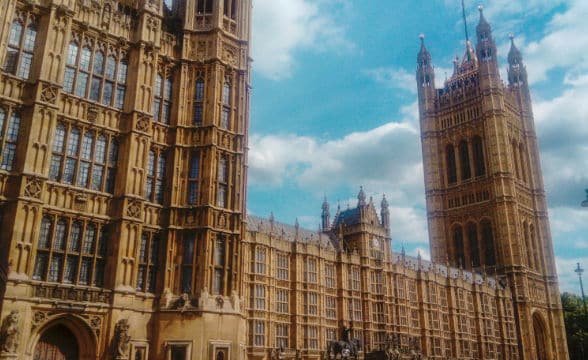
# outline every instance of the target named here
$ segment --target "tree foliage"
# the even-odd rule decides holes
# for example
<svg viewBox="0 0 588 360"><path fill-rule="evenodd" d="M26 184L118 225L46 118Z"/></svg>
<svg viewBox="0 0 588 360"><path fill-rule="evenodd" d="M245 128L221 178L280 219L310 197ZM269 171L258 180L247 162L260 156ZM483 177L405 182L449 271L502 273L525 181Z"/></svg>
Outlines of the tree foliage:
<svg viewBox="0 0 588 360"><path fill-rule="evenodd" d="M570 360L583 360L588 359L588 316L584 311L582 300L580 296L566 292L560 295L561 296L568 346L570 356Z"/></svg>

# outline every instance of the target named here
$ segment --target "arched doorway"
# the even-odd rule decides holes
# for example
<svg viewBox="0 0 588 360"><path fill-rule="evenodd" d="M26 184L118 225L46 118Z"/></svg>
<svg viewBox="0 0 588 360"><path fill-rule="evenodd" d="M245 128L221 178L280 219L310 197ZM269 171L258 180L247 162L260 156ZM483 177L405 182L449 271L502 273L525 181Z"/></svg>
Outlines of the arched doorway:
<svg viewBox="0 0 588 360"><path fill-rule="evenodd" d="M78 360L80 357L79 345L75 335L65 326L60 323L45 330L41 336L35 348L33 360Z"/></svg>
<svg viewBox="0 0 588 360"><path fill-rule="evenodd" d="M548 357L547 338L544 323L541 317L537 312L533 316L533 323L534 339L537 357L537 360L547 360L550 358Z"/></svg>

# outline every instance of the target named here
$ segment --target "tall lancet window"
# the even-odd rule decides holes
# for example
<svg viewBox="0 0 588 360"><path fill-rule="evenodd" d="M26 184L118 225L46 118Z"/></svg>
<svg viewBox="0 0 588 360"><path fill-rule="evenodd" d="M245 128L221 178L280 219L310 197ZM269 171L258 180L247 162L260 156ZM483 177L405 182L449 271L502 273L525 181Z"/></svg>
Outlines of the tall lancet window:
<svg viewBox="0 0 588 360"><path fill-rule="evenodd" d="M237 0L224 0L224 16L228 17L234 20L236 19L237 13Z"/></svg>
<svg viewBox="0 0 588 360"><path fill-rule="evenodd" d="M453 184L457 182L457 171L455 154L455 150L453 146L454 145L449 144L446 148L446 156L447 176L447 180L449 184Z"/></svg>
<svg viewBox="0 0 588 360"><path fill-rule="evenodd" d="M494 243L493 233L492 226L490 220L485 219L480 222L481 227L482 243L483 245L484 243L485 263L486 266L494 266L496 263L496 251Z"/></svg>
<svg viewBox="0 0 588 360"><path fill-rule="evenodd" d="M475 176L484 176L486 169L485 170L484 154L483 145L482 140L480 136L476 136L473 138L474 166Z"/></svg>
<svg viewBox="0 0 588 360"><path fill-rule="evenodd" d="M10 111L10 115L7 117L6 111L2 108L0 108L0 170L11 171L13 168L16 155L16 151L18 140L18 136L20 125L20 115L16 112L14 110Z"/></svg>
<svg viewBox="0 0 588 360"><path fill-rule="evenodd" d="M218 175L217 198L217 206L221 207L223 208L227 206L227 201L228 179L228 162L226 156L222 155L219 159L218 164Z"/></svg>
<svg viewBox="0 0 588 360"><path fill-rule="evenodd" d="M230 129L231 101L231 85L228 81L224 83L222 93L222 108L220 126L223 129Z"/></svg>
<svg viewBox="0 0 588 360"><path fill-rule="evenodd" d="M201 126L203 121L203 106L205 83L202 78L197 78L195 85L193 103L193 126Z"/></svg>
<svg viewBox="0 0 588 360"><path fill-rule="evenodd" d="M200 14L211 14L213 11L213 0L197 0L197 13Z"/></svg>
<svg viewBox="0 0 588 360"><path fill-rule="evenodd" d="M460 163L461 175L461 179L464 180L471 178L470 158L469 155L468 143L466 141L462 141L459 145Z"/></svg>
<svg viewBox="0 0 588 360"><path fill-rule="evenodd" d="M457 264L456 265L463 267L465 264L465 253L463 237L463 231L462 226L456 225L453 230L453 238L454 252Z"/></svg>
<svg viewBox="0 0 588 360"><path fill-rule="evenodd" d="M467 226L467 234L470 253L473 268L474 267L480 267L480 257L478 240L477 227L476 223L469 223Z"/></svg>

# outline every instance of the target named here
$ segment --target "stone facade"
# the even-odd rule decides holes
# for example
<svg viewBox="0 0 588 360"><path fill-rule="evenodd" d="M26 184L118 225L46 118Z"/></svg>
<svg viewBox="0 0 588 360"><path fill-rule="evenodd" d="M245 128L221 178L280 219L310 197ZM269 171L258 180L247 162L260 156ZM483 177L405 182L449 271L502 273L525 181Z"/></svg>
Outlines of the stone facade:
<svg viewBox="0 0 588 360"><path fill-rule="evenodd" d="M241 288L241 240L244 236L244 212L250 79L249 36L251 1L197 0L178 2L169 10L161 0L1 0L0 49L0 196L0 276L4 287L1 318L18 312L18 345L4 350L1 356L22 359L42 358L56 349L73 359L213 359L244 358L246 341Z"/></svg>
<svg viewBox="0 0 588 360"><path fill-rule="evenodd" d="M429 231L432 257L432 261L445 262L474 271L484 269L505 278L510 289L517 319L517 333L520 340L520 359L564 359L568 357L555 263L530 95L526 70L521 53L515 45L513 37L508 59L508 85L500 78L497 50L491 27L480 8L480 19L476 29L476 47L467 39L464 57L454 61L454 72L441 89L435 89L435 76L430 55L423 40L418 57L417 79Z"/></svg>
<svg viewBox="0 0 588 360"><path fill-rule="evenodd" d="M515 359L567 359L560 306L528 90L521 55L513 47L508 87L501 84L495 62L486 62L488 48L470 49L445 90L435 90L430 57L424 45L419 56L419 95L433 262L392 253L388 204L383 198L379 212L361 190L356 208L339 210L331 220L328 202L323 203L322 226L317 232L245 215L250 83L250 0L175 0L170 10L159 0L1 0L0 47L0 152L0 359L41 359L57 352L72 359L197 360L320 358L344 326L352 326L351 337L361 341L364 354L394 345L404 358ZM466 149L483 162L472 161L468 180L459 161L451 182L445 181L444 148L462 138L473 139ZM481 21L480 44L493 44Z"/></svg>

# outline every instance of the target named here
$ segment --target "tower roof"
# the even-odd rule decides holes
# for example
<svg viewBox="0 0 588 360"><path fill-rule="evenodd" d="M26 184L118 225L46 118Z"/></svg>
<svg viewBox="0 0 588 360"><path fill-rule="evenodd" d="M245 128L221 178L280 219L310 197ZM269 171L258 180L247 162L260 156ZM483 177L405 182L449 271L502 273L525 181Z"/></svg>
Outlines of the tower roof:
<svg viewBox="0 0 588 360"><path fill-rule="evenodd" d="M510 65L517 65L522 63L522 54L518 48L517 47L514 41L514 34L510 33L509 36L511 41L511 45L510 50L508 56L508 61Z"/></svg>

